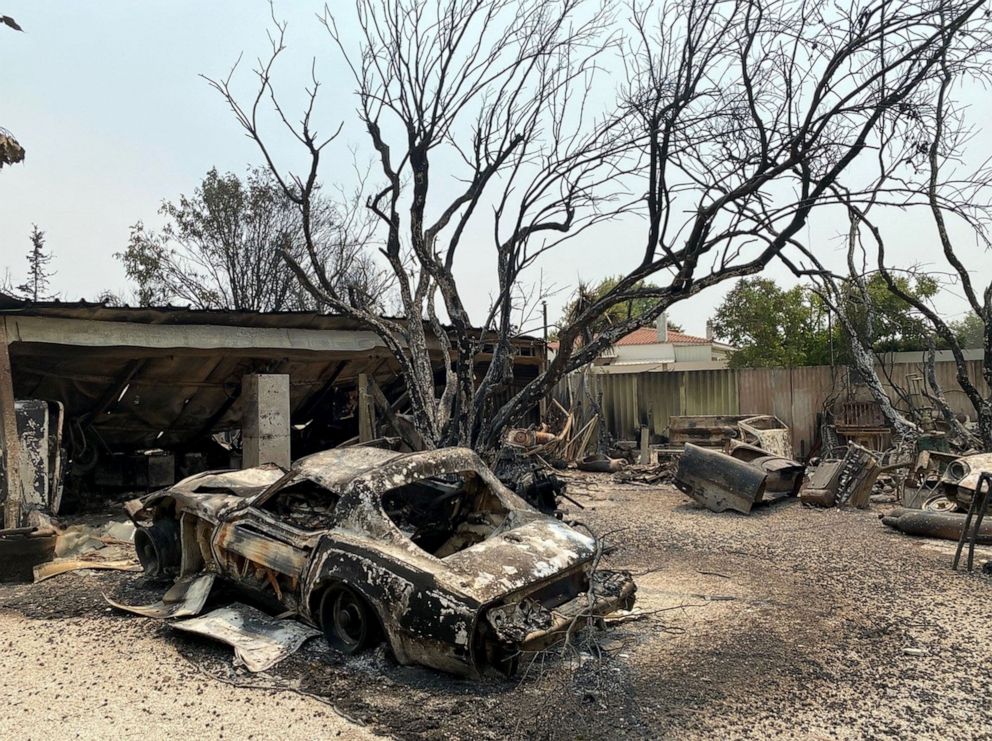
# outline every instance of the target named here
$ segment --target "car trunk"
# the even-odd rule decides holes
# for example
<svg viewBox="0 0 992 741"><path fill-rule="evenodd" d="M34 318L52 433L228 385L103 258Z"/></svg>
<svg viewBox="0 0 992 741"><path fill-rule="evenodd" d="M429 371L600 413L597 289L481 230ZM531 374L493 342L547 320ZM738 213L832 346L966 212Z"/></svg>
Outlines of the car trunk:
<svg viewBox="0 0 992 741"><path fill-rule="evenodd" d="M554 519L538 516L509 529L494 534L485 540L444 558L444 565L463 578L466 589L482 603L489 603L530 587L538 587L590 560L595 554L595 541Z"/></svg>

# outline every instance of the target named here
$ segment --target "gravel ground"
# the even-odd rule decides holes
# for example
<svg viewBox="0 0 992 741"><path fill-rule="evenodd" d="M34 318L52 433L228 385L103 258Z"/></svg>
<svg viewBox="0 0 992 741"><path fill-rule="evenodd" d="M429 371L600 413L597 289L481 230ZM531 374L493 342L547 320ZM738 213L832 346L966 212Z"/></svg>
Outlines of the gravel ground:
<svg viewBox="0 0 992 741"><path fill-rule="evenodd" d="M907 537L883 527L874 512L806 509L794 501L757 509L749 516L710 513L691 504L672 488L616 485L606 476L571 474L570 494L587 507L569 514L619 546L607 565L637 574L639 607L647 616L596 635L566 656L545 656L515 680L462 681L416 667L398 667L384 649L350 660L335 654L318 639L267 673L252 675L233 667L230 649L147 620L110 611L100 597L101 590L136 601L153 601L165 588L130 573L98 572L66 574L38 585L0 586L0 665L8 708L0 716L0 738L62 737L119 737L360 738L377 734L402 738L933 738L992 739L992 708L984 696L992 681L992 637L987 627L992 583L988 577L951 572L953 544ZM221 589L212 599L217 605L232 597Z"/></svg>

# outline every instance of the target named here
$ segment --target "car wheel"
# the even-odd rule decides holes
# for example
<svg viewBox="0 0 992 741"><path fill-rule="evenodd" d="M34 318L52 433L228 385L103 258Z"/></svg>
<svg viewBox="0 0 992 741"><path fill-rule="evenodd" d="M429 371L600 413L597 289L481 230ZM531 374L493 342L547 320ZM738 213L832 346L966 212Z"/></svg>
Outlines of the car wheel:
<svg viewBox="0 0 992 741"><path fill-rule="evenodd" d="M136 529L134 536L134 544L138 559L146 574L150 576L158 576L179 570L181 559L179 528L178 522L170 517L156 521L151 527L140 527Z"/></svg>
<svg viewBox="0 0 992 741"><path fill-rule="evenodd" d="M346 654L355 654L379 642L380 638L380 629L376 615L365 599L345 584L339 584L328 588L321 599L320 612L320 620L326 640L334 648Z"/></svg>
<svg viewBox="0 0 992 741"><path fill-rule="evenodd" d="M959 505L955 502L942 494L927 498L922 505L922 509L927 511L946 512L955 512L959 510Z"/></svg>

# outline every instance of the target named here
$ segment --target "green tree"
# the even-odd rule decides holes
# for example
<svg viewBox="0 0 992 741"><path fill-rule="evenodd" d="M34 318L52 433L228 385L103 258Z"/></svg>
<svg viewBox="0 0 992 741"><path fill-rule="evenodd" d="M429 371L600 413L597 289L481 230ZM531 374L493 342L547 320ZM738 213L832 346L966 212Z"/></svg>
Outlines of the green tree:
<svg viewBox="0 0 992 741"><path fill-rule="evenodd" d="M828 325L825 306L813 292L799 284L785 291L771 279L758 277L741 279L734 286L717 309L713 323L714 334L737 348L728 363L733 368L776 366L797 366L829 363L830 357Z"/></svg>
<svg viewBox="0 0 992 741"><path fill-rule="evenodd" d="M17 286L17 290L33 301L50 300L56 297L48 294L50 279L54 273L49 271L49 265L53 256L45 249L45 233L34 224L30 236L31 248L27 255L28 266L27 277L25 282Z"/></svg>
<svg viewBox="0 0 992 741"><path fill-rule="evenodd" d="M964 349L984 348L985 344L986 327L980 316L974 312L970 312L962 319L948 323L960 347ZM942 349L947 349L948 342L941 342L937 345Z"/></svg>
<svg viewBox="0 0 992 741"><path fill-rule="evenodd" d="M864 291L856 289L849 280L843 289L847 310L861 337L867 340L866 344L876 352L921 351L927 349L927 337L930 332L929 328L909 303L890 290L882 275L876 272L864 279ZM929 276L917 275L912 278L901 276L895 278L903 292L920 300L929 301L937 292L939 285Z"/></svg>
<svg viewBox="0 0 992 741"><path fill-rule="evenodd" d="M739 280L717 309L713 325L716 335L738 348L729 361L731 367L799 366L828 364L832 361L845 364L851 360L849 346L839 322L830 320L828 307L810 287L798 285L786 290L768 278L750 278ZM922 350L927 348L927 328L909 304L891 292L878 273L865 277L862 289L851 281L842 284L840 289L848 316L867 346L876 352L888 352ZM927 300L937 292L937 283L928 277L918 276L912 280L900 277L902 287L912 295Z"/></svg>

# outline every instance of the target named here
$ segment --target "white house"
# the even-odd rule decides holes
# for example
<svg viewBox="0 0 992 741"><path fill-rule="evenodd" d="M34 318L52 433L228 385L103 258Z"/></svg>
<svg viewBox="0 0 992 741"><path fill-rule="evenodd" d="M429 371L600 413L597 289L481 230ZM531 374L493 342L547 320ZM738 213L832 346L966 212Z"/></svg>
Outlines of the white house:
<svg viewBox="0 0 992 741"><path fill-rule="evenodd" d="M593 363L601 372L622 373L716 369L727 367L727 361L734 348L713 339L711 327L707 322L707 337L700 337L670 330L667 323L667 316L663 313L654 325L638 328L620 339L611 347L600 354ZM549 352L553 354L557 349L557 343L549 343Z"/></svg>

